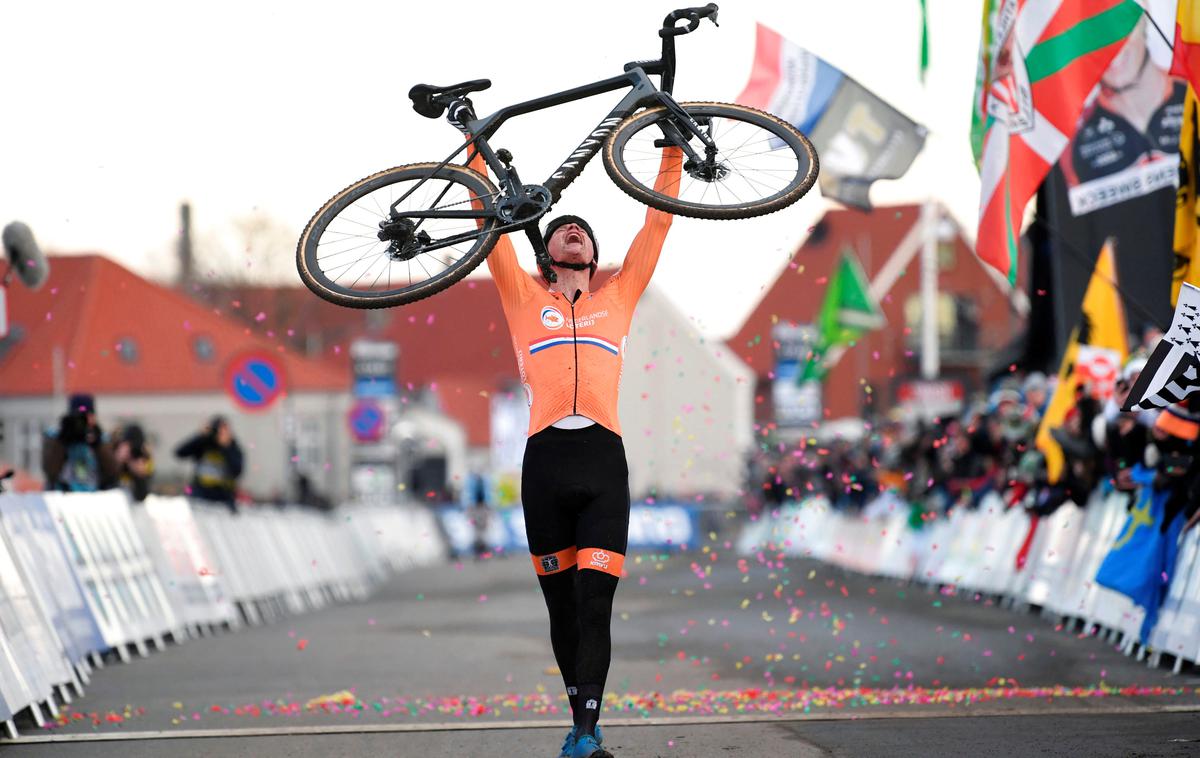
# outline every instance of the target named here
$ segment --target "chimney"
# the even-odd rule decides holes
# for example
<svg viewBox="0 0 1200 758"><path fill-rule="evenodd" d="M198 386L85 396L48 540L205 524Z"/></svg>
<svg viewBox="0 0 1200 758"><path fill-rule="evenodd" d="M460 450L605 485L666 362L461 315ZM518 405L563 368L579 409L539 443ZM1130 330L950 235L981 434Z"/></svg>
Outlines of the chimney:
<svg viewBox="0 0 1200 758"><path fill-rule="evenodd" d="M184 201L180 206L180 236L178 242L178 253L179 263L178 286L185 287L192 281L194 274L194 268L190 204Z"/></svg>

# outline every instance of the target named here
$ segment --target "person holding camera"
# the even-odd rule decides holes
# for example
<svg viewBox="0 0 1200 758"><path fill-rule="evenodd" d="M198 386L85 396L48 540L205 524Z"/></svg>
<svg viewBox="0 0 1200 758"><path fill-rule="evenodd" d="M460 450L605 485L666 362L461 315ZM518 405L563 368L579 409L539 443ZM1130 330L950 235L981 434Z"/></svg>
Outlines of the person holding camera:
<svg viewBox="0 0 1200 758"><path fill-rule="evenodd" d="M67 413L61 418L58 429L48 431L43 445L42 460L47 490L90 492L116 487L118 467L113 448L97 422L94 396L87 394L74 394L69 399Z"/></svg>
<svg viewBox="0 0 1200 758"><path fill-rule="evenodd" d="M191 496L227 504L233 510L236 496L237 482L243 470L243 455L227 420L221 416L215 416L198 434L182 443L174 452L177 458L194 460L195 466L194 474L189 490Z"/></svg>
<svg viewBox="0 0 1200 758"><path fill-rule="evenodd" d="M154 470L154 465L151 451L146 442L144 430L138 424L127 424L115 434L114 453L118 467L119 484L135 502L142 502L149 493L149 483Z"/></svg>

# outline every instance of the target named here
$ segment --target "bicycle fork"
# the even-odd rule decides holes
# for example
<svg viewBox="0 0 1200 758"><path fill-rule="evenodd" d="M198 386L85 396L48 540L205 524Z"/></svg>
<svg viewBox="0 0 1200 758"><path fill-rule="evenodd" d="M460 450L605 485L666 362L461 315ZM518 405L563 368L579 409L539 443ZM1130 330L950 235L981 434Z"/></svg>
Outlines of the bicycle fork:
<svg viewBox="0 0 1200 758"><path fill-rule="evenodd" d="M718 150L716 144L700 123L695 119L668 93L660 91L656 93L656 100L667 109L675 118L675 122L668 122L661 127L666 138L654 141L654 145L661 148L679 146L688 160L684 163L689 163L696 167L705 167L710 169L715 166L715 160ZM703 158L691 145L691 138L679 130L681 125L692 135L698 138L704 145L705 154Z"/></svg>

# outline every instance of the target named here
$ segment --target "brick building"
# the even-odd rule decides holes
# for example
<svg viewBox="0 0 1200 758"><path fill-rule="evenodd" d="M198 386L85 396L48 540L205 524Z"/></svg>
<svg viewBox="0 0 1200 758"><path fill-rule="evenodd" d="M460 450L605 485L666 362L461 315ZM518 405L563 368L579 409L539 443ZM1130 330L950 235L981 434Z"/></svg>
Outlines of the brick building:
<svg viewBox="0 0 1200 758"><path fill-rule="evenodd" d="M853 250L871 282L875 282L899 248L901 256L917 245L916 254L900 269L892 287L879 299L887 326L866 336L844 353L823 382L821 402L825 418L863 416L873 407L885 409L895 405L900 384L919 375L921 306L919 249L921 206L878 207L870 214L844 208L827 212L727 344L756 373L756 419L763 424L774 423L771 386L777 346L772 331L777 324L813 324L820 308L827 284L842 251ZM997 353L1020 329L1021 320L1010 304L1009 286L995 277L975 255L955 222L943 213L938 228L940 362L942 377L959 382L966 393L978 390Z"/></svg>

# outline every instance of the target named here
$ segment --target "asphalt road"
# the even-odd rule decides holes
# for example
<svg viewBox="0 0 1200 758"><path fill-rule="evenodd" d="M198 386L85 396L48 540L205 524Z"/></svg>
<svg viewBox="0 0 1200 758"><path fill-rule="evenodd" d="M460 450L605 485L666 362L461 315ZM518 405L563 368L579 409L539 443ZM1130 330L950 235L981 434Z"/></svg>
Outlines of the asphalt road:
<svg viewBox="0 0 1200 758"><path fill-rule="evenodd" d="M1200 697L1196 675L1173 676L1128 659L1099 639L1075 635L1038 616L1010 612L978 599L933 593L922 587L854 575L806 560L771 566L718 548L705 553L630 557L614 614L614 663L610 675L606 742L618 756L843 755L1200 755ZM96 673L85 695L63 713L64 723L42 732L27 725L22 734L52 743L6 745L3 752L17 756L80 756L555 755L568 720L546 633L546 614L526 558L515 557L425 568L400 577L363 604L332 608L272 625L191 641L128 664L113 664Z"/></svg>

